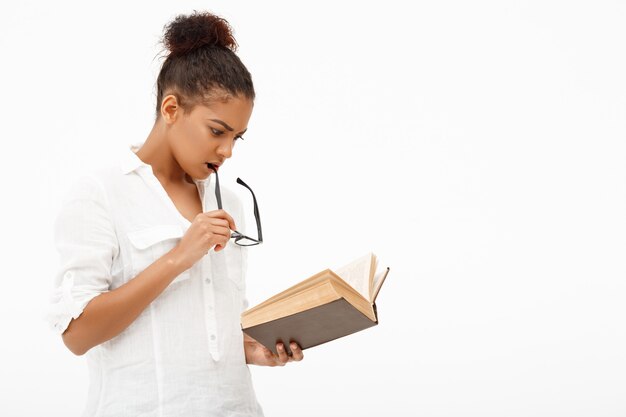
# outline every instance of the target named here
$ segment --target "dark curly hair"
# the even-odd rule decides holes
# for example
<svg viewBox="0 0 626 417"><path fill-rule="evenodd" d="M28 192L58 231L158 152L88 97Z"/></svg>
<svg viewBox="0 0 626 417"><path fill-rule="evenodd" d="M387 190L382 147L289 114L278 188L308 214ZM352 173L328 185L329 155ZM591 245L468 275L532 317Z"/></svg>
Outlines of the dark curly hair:
<svg viewBox="0 0 626 417"><path fill-rule="evenodd" d="M228 22L224 19L210 13L194 11L191 15L178 15L169 23L164 26L163 44L168 52L158 76L157 83L156 119L159 119L163 97L173 93L185 112L191 112L197 104L207 104L217 99L223 100L233 96L242 96L254 101L255 93L250 73L235 53L237 45Z"/></svg>

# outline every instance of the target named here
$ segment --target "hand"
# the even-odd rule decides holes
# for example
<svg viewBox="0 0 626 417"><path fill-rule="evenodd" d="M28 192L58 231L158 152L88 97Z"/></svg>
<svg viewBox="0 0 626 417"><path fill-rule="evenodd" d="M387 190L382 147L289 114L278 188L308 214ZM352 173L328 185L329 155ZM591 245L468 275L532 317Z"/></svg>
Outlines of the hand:
<svg viewBox="0 0 626 417"><path fill-rule="evenodd" d="M234 220L228 213L223 210L216 210L208 212L201 213L196 216L183 237L174 250L180 258L182 264L189 268L205 255L212 247L217 252L223 249L229 241L231 234L231 230L236 230L236 226Z"/></svg>
<svg viewBox="0 0 626 417"><path fill-rule="evenodd" d="M244 348L246 359L246 363L261 366L284 366L286 363L294 361L301 361L303 358L303 353L300 347L297 343L293 342L290 343L290 348L292 352L292 356L288 355L282 343L277 343L276 347L278 352L278 355L273 354L273 352L246 334L244 334Z"/></svg>

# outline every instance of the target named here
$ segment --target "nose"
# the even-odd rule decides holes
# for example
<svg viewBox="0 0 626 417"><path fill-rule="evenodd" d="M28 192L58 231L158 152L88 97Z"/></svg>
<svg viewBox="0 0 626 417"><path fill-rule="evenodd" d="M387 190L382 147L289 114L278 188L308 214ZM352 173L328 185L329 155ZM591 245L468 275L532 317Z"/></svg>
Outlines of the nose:
<svg viewBox="0 0 626 417"><path fill-rule="evenodd" d="M224 141L224 143L218 147L217 151L218 155L224 159L229 159L232 155L232 151L234 143L234 138L229 139L231 140Z"/></svg>

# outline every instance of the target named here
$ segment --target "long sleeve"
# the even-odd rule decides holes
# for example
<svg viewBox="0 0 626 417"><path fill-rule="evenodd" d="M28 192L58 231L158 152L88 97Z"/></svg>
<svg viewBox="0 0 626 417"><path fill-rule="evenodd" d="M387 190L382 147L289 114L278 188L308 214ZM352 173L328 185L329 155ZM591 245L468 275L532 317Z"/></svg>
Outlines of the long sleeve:
<svg viewBox="0 0 626 417"><path fill-rule="evenodd" d="M60 334L64 332L73 318L78 318L90 300L100 294L109 290L112 281L111 268L113 260L119 252L119 246L107 206L105 193L96 179L85 176L77 181L66 197L56 219L54 227L54 240L60 262L55 278L50 303L44 318L54 330Z"/></svg>

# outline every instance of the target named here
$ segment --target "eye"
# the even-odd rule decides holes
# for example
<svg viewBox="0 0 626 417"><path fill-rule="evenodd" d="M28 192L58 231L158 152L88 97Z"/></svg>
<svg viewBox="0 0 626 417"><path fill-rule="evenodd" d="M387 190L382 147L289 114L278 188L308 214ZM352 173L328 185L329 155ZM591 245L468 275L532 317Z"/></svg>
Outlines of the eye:
<svg viewBox="0 0 626 417"><path fill-rule="evenodd" d="M235 139L236 140L240 139L238 140L244 140L244 137L242 136L236 136Z"/></svg>
<svg viewBox="0 0 626 417"><path fill-rule="evenodd" d="M219 136L223 134L225 132L218 129L211 127L210 128L211 131L215 136Z"/></svg>

